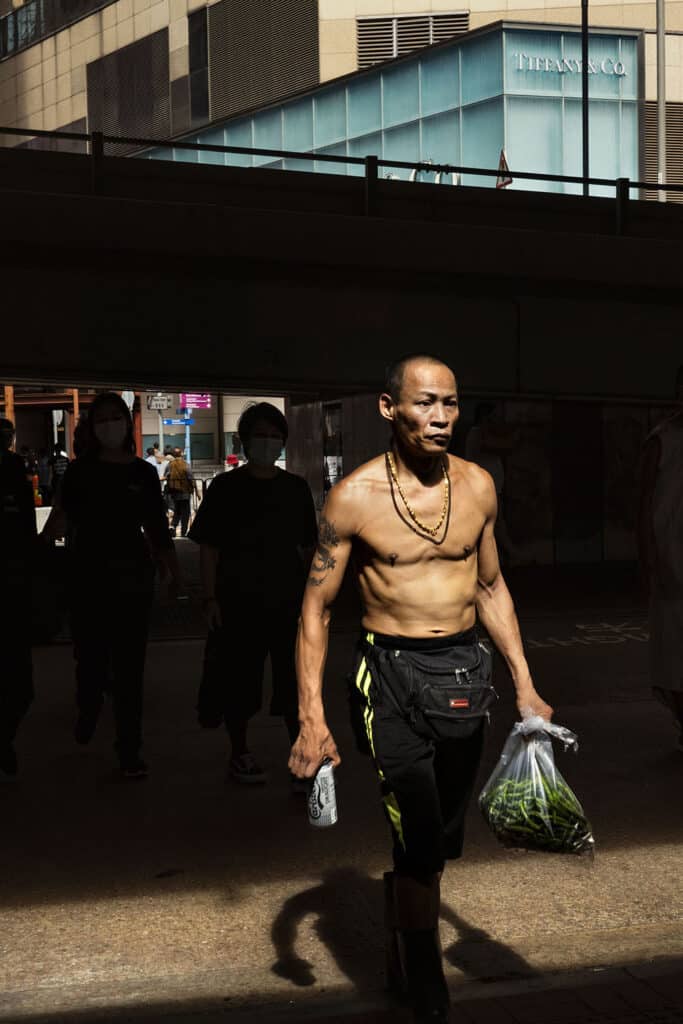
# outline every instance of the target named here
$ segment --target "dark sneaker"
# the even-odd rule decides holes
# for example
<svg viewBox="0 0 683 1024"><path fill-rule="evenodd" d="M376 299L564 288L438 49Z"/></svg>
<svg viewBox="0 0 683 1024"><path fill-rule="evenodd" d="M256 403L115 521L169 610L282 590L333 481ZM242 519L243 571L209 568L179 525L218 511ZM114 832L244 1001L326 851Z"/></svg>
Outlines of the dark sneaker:
<svg viewBox="0 0 683 1024"><path fill-rule="evenodd" d="M18 764L16 752L12 743L8 743L0 745L0 769L6 776L16 776L18 771Z"/></svg>
<svg viewBox="0 0 683 1024"><path fill-rule="evenodd" d="M240 783L249 784L264 784L267 780L267 774L250 752L248 752L238 757L230 760L228 773L230 778Z"/></svg>
<svg viewBox="0 0 683 1024"><path fill-rule="evenodd" d="M99 716L99 708L95 711L91 710L79 712L74 731L74 737L77 743L81 745L87 745L92 738L95 732Z"/></svg>
<svg viewBox="0 0 683 1024"><path fill-rule="evenodd" d="M121 768L124 778L133 779L138 779L147 778L149 771L147 764L141 758L136 758L130 761L122 762Z"/></svg>

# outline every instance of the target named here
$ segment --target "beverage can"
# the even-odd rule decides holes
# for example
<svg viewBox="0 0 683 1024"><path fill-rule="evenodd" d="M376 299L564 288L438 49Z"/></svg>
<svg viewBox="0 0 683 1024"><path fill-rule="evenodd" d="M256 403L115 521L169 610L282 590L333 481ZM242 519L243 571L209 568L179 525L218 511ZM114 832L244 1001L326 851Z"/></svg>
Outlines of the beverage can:
<svg viewBox="0 0 683 1024"><path fill-rule="evenodd" d="M322 764L312 782L308 800L308 821L314 828L325 828L337 823L337 808L333 767L330 760L326 759Z"/></svg>

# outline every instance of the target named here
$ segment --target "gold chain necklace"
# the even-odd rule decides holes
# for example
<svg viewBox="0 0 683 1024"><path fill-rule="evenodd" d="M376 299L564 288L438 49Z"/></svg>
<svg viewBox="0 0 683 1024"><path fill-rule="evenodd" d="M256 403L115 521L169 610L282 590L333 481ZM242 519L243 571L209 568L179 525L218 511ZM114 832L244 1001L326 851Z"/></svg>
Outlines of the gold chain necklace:
<svg viewBox="0 0 683 1024"><path fill-rule="evenodd" d="M418 528L432 538L436 537L444 522L450 510L450 479L445 464L441 463L444 481L444 500L441 515L435 526L431 527L421 521L408 501L399 481L393 455L389 450L386 454L386 460L391 479L394 483L410 517Z"/></svg>

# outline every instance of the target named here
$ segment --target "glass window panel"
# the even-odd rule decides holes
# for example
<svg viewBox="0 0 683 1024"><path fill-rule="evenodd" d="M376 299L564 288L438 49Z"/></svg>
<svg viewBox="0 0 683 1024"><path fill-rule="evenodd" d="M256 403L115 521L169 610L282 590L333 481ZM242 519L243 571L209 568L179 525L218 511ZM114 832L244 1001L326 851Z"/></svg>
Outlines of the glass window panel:
<svg viewBox="0 0 683 1024"><path fill-rule="evenodd" d="M193 12L188 15L189 47L189 68L191 73L201 69L208 68L207 14L207 9L203 8L198 11Z"/></svg>
<svg viewBox="0 0 683 1024"><path fill-rule="evenodd" d="M502 34L496 33L473 39L460 46L461 62L462 104L473 103L486 98L502 94L503 88L502 61Z"/></svg>
<svg viewBox="0 0 683 1024"><path fill-rule="evenodd" d="M281 150L283 148L282 141L282 117L280 108L259 113L253 118L254 130L254 148L260 148ZM254 155L254 167L273 162L273 156Z"/></svg>
<svg viewBox="0 0 683 1024"><path fill-rule="evenodd" d="M537 97L507 97L507 111L506 156L511 169L525 172L545 172L556 174L563 174L562 155L562 100ZM559 183L540 180L516 179L511 187L523 190L556 192L563 191L563 186Z"/></svg>
<svg viewBox="0 0 683 1024"><path fill-rule="evenodd" d="M639 154L638 112L637 104L628 102L621 105L621 149L619 169L619 177L627 177L638 181ZM636 198L636 193L631 191L631 198Z"/></svg>
<svg viewBox="0 0 683 1024"><path fill-rule="evenodd" d="M181 149L174 147L173 151L173 160L179 162L198 163L199 161L198 150ZM193 137L186 137L181 141L188 143L196 142L200 141L199 136L195 136Z"/></svg>
<svg viewBox="0 0 683 1024"><path fill-rule="evenodd" d="M420 62L422 115L427 115L441 112L459 106L459 51L454 48L435 52L424 57Z"/></svg>
<svg viewBox="0 0 683 1024"><path fill-rule="evenodd" d="M553 95L562 93L564 80L573 73L563 70L563 35L559 32L531 31L527 32L509 32L505 34L505 73L506 93L511 94L517 93L532 94L543 93Z"/></svg>
<svg viewBox="0 0 683 1024"><path fill-rule="evenodd" d="M501 149L504 143L503 102L502 98L463 108L462 113L462 162L464 166L494 169L498 166ZM490 176L463 175L463 184L485 187L495 187L495 178Z"/></svg>
<svg viewBox="0 0 683 1024"><path fill-rule="evenodd" d="M419 123L414 123L385 131L383 135L383 159L392 159L409 162L415 164L419 163ZM409 169L390 166L380 168L382 178L388 174L395 175L403 179L408 179L411 173ZM433 180L433 174L422 174L419 179L425 181Z"/></svg>
<svg viewBox="0 0 683 1024"><path fill-rule="evenodd" d="M370 134L349 141L348 150L348 156L363 157L370 155L375 155L380 159L382 155L382 136L380 132ZM365 172L363 166L350 164L347 173L350 175L362 176ZM382 173L384 169L380 169Z"/></svg>
<svg viewBox="0 0 683 1024"><path fill-rule="evenodd" d="M202 143L214 145L227 145L225 138L226 133L224 128L220 127L204 131L200 134L199 139ZM227 154L207 151L199 151L199 162L203 164L216 164L225 165Z"/></svg>
<svg viewBox="0 0 683 1024"><path fill-rule="evenodd" d="M589 58L591 62L591 70L589 74L589 96L600 98L623 96L627 98L637 98L638 68L636 41L616 36L591 34L589 41ZM569 66L573 67L574 71L563 75L564 94L568 96L581 97L581 39L578 33L565 33L563 52Z"/></svg>
<svg viewBox="0 0 683 1024"><path fill-rule="evenodd" d="M314 172L315 168L314 160L285 159L281 163L283 168L290 171L310 172Z"/></svg>
<svg viewBox="0 0 683 1024"><path fill-rule="evenodd" d="M335 87L322 92L314 98L314 124L315 146L318 147L342 140L346 138L346 87Z"/></svg>
<svg viewBox="0 0 683 1024"><path fill-rule="evenodd" d="M581 103L566 99L563 103L563 168L562 173L569 176L582 176L582 132ZM563 188L564 194L582 194L582 186L565 183Z"/></svg>
<svg viewBox="0 0 683 1024"><path fill-rule="evenodd" d="M345 163L336 163L325 161L316 161L315 168L317 172L337 174L347 174L347 169L352 166ZM319 152L325 154L347 156L347 144L344 142L336 145L321 148Z"/></svg>
<svg viewBox="0 0 683 1024"><path fill-rule="evenodd" d="M305 152L313 148L314 144L313 131L313 111L312 100L309 98L302 101L286 105L283 110L284 118L284 149Z"/></svg>
<svg viewBox="0 0 683 1024"><path fill-rule="evenodd" d="M405 123L415 120L419 115L419 69L418 62L411 61L386 70L382 72L383 120L383 125L388 126Z"/></svg>
<svg viewBox="0 0 683 1024"><path fill-rule="evenodd" d="M233 122L226 126L226 145L249 148L254 145L253 138L253 126L251 120L242 120L244 121ZM229 166L238 166L247 167L253 165L253 156L244 154L232 153L227 155L227 162Z"/></svg>
<svg viewBox="0 0 683 1024"><path fill-rule="evenodd" d="M638 47L637 39L632 37L619 37L619 57L623 65L615 70L625 73L620 74L621 99L636 100L638 96L638 78L639 74Z"/></svg>
<svg viewBox="0 0 683 1024"><path fill-rule="evenodd" d="M208 69L201 69L189 75L190 89L190 106L191 118L194 126L198 123L205 123L209 118L209 100Z"/></svg>
<svg viewBox="0 0 683 1024"><path fill-rule="evenodd" d="M379 73L359 79L348 85L348 128L350 137L365 135L370 132L378 131L381 125L381 111L380 78Z"/></svg>
<svg viewBox="0 0 683 1024"><path fill-rule="evenodd" d="M617 103L593 100L590 105L589 135L590 139L590 176L616 179L619 175L621 143L620 134L620 109ZM591 195L614 197L614 188L603 186L592 186Z"/></svg>
<svg viewBox="0 0 683 1024"><path fill-rule="evenodd" d="M426 161L430 159L435 163L460 164L460 114L456 111L450 111L439 115L425 119L422 123L422 137L421 160Z"/></svg>

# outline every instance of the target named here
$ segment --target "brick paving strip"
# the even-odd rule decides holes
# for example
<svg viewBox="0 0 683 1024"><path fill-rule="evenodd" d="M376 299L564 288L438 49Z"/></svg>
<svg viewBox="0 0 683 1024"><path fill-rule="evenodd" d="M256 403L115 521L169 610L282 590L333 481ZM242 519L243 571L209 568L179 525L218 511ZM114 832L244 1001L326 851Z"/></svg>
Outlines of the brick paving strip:
<svg viewBox="0 0 683 1024"><path fill-rule="evenodd" d="M463 991L453 993L452 1024L683 1024L683 965L670 966L666 973L653 973L664 968L652 965L630 969L610 969L586 982L586 975L576 975L576 983L568 986L566 976L557 987L537 988L552 979L537 979L533 982L492 984L485 988L497 990L495 994L473 998L468 994L471 987L483 990L484 986L465 986ZM260 1010L221 1014L219 1018L234 1024L248 1024L258 1018L260 1024L283 1024L316 1020L330 1024L407 1024L411 1016L402 1010L378 1010L369 1006L349 1007L343 1014L329 1006L326 1013L321 1007L304 1012L283 1010L270 1013Z"/></svg>
<svg viewBox="0 0 683 1024"><path fill-rule="evenodd" d="M453 1001L451 1024L683 1024L683 965L680 960L622 968L608 968L598 973L579 972L553 975L515 982L468 983L452 991ZM171 1006L141 1006L135 1009L112 1008L105 1014L78 1013L60 1018L59 1024L123 1024L149 1024L162 1020L167 1024L311 1024L409 1024L412 1015L403 1008L378 1008L377 1004L360 999L324 1003L314 999L307 1005L253 1005L233 1009L204 1004L180 1012ZM39 1015L21 1019L32 1024L56 1024L56 1018Z"/></svg>

